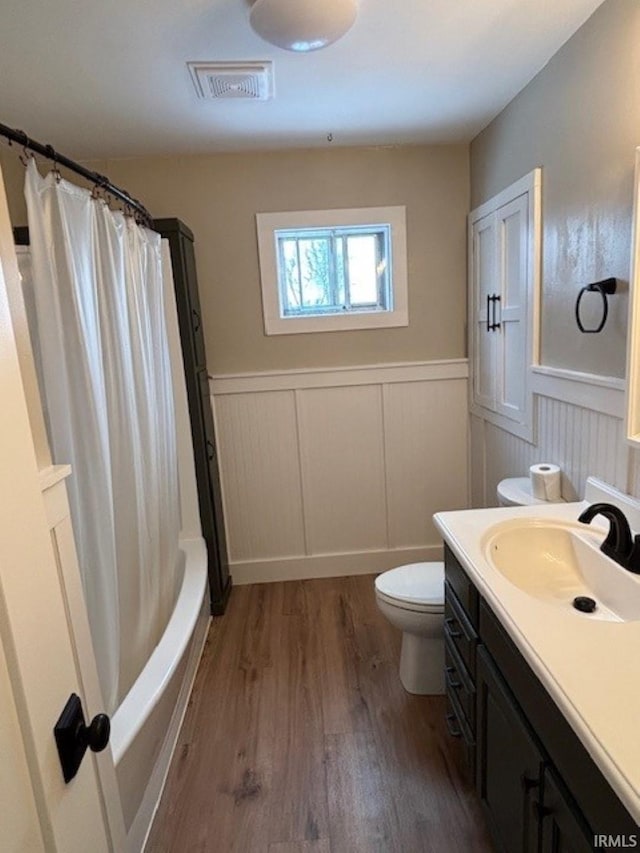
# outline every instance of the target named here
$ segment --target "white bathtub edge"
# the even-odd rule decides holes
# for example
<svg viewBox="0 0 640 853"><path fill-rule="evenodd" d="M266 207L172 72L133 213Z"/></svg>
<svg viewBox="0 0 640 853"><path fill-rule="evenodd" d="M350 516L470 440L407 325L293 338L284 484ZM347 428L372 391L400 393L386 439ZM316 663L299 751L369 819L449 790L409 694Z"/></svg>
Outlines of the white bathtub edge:
<svg viewBox="0 0 640 853"><path fill-rule="evenodd" d="M111 722L111 746L114 764L118 764L136 737L163 693L165 684L169 681L176 669L192 636L200 611L200 607L193 607L194 598L201 602L205 594L207 579L206 567L207 559L206 545L203 539L180 540L180 547L186 555L184 577L176 606L160 642L152 654L143 671L113 715ZM171 661L167 667L167 658ZM185 632L185 625L190 627Z"/></svg>
<svg viewBox="0 0 640 853"><path fill-rule="evenodd" d="M151 778L135 819L129 830L127 837L128 853L144 853L165 786L188 706L189 700L208 633L211 620L208 597L204 595L201 611L202 625L196 627L194 634L194 645L191 651L188 671L171 722L162 751L158 758Z"/></svg>

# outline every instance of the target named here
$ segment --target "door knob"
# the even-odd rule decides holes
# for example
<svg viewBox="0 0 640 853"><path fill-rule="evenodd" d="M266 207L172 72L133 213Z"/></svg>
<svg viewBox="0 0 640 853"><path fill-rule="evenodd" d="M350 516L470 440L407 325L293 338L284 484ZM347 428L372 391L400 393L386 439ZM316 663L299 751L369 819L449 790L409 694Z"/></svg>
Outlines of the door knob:
<svg viewBox="0 0 640 853"><path fill-rule="evenodd" d="M105 713L100 713L95 716L88 727L82 726L78 735L85 739L88 747L94 752L99 752L104 750L109 743L110 733L110 718Z"/></svg>
<svg viewBox="0 0 640 853"><path fill-rule="evenodd" d="M99 752L105 749L108 744L110 735L110 720L108 716L102 713L95 716L87 727L80 699L74 692L69 698L54 728L54 734L65 781L67 784L76 775L87 748L95 752Z"/></svg>

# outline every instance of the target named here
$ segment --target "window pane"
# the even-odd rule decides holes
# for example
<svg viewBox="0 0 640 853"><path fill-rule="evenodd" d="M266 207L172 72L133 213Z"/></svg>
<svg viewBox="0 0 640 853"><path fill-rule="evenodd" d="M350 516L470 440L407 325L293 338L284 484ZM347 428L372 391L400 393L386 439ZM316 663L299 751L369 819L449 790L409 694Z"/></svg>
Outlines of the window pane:
<svg viewBox="0 0 640 853"><path fill-rule="evenodd" d="M284 313L291 309L299 309L301 304L300 277L296 240L292 239L279 240L280 253L279 272L280 288L282 297Z"/></svg>
<svg viewBox="0 0 640 853"><path fill-rule="evenodd" d="M390 226L380 225L367 227L360 226L276 231L280 313L282 317L306 316L366 311L386 311L390 309L389 246Z"/></svg>
<svg viewBox="0 0 640 853"><path fill-rule="evenodd" d="M351 236L347 238L348 270L350 304L353 306L378 305L378 282L377 235L370 235Z"/></svg>
<svg viewBox="0 0 640 853"><path fill-rule="evenodd" d="M317 307L326 307L334 304L332 296L331 274L330 242L327 238L322 239L302 239L298 241L300 264L302 300L302 307L306 308Z"/></svg>

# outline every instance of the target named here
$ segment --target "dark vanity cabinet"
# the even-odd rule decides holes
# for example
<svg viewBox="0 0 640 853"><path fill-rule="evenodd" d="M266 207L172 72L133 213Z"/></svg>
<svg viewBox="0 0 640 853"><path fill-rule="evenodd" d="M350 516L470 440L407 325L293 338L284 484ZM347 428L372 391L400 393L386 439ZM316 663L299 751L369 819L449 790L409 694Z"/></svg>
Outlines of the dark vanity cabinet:
<svg viewBox="0 0 640 853"><path fill-rule="evenodd" d="M445 545L445 634L447 721L450 732L463 740L466 767L475 783L496 849L504 853L579 853L596 849L595 835L602 835L640 839L638 828L539 679L535 675L491 609L478 592L451 550ZM474 711L469 710L467 696L474 695ZM462 665L465 679L458 677Z"/></svg>
<svg viewBox="0 0 640 853"><path fill-rule="evenodd" d="M208 551L208 568L211 611L215 616L224 612L231 589L217 455L217 448L209 388L209 380L195 261L193 234L187 226L178 219L155 219L154 228L169 241L190 416L201 524Z"/></svg>
<svg viewBox="0 0 640 853"><path fill-rule="evenodd" d="M536 810L540 791L540 770L543 759L534 735L521 715L514 706L512 697L491 658L483 647L478 650L477 671L478 721L477 792L483 806L493 836L504 851L538 852L538 831Z"/></svg>
<svg viewBox="0 0 640 853"><path fill-rule="evenodd" d="M463 746L464 760L471 779L475 772L476 746L476 699L475 690L478 607L479 599L475 588L448 549L445 551L445 618L444 622L445 644L445 680L447 699L447 724L452 735L460 738Z"/></svg>

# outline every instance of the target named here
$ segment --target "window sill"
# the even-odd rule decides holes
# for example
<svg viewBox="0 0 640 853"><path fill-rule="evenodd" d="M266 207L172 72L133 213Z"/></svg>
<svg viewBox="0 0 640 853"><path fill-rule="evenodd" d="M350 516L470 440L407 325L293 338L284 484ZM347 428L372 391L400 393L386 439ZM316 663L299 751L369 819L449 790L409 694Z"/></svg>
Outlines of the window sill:
<svg viewBox="0 0 640 853"><path fill-rule="evenodd" d="M307 317L291 317L287 318L273 317L265 317L265 335L285 335L289 334L323 332L401 327L408 327L408 311L404 309L397 309L391 312L370 312L352 313Z"/></svg>

